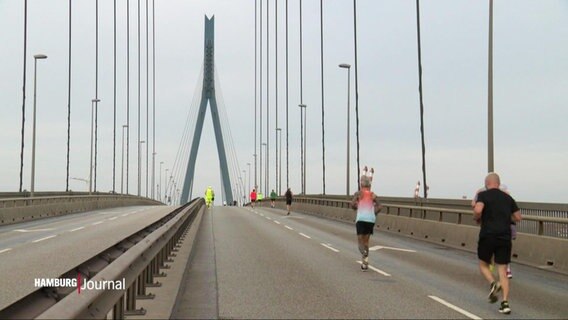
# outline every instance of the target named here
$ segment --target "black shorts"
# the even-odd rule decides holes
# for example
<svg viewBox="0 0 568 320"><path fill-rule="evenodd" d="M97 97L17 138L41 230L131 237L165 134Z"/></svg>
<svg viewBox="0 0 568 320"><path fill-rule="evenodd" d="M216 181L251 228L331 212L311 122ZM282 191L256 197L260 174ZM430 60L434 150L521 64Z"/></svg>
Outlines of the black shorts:
<svg viewBox="0 0 568 320"><path fill-rule="evenodd" d="M373 223L362 221L357 221L356 224L357 235L369 235L373 234L375 224Z"/></svg>
<svg viewBox="0 0 568 320"><path fill-rule="evenodd" d="M251 199L251 202L254 202L252 203L256 202L256 199Z"/></svg>
<svg viewBox="0 0 568 320"><path fill-rule="evenodd" d="M512 248L512 244L511 240L502 239L490 236L479 238L478 245L478 258L483 261L487 263L491 263L492 256L496 264L506 264L510 263L511 259Z"/></svg>
<svg viewBox="0 0 568 320"><path fill-rule="evenodd" d="M292 200L286 200L286 205L291 205L292 204Z"/></svg>

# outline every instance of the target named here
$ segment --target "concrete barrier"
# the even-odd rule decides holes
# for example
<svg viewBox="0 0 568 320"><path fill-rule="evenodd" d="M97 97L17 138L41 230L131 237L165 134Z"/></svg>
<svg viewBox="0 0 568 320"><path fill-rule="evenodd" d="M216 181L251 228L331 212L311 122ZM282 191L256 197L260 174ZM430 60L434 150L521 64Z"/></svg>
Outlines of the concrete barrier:
<svg viewBox="0 0 568 320"><path fill-rule="evenodd" d="M390 214L383 212L378 215L376 228L382 231L393 233L441 245L476 253L479 230L478 226L439 221L432 219L428 219L414 211L411 218L408 209L393 211L394 206L390 204ZM568 274L568 239L555 238L546 236L522 233L518 233L517 238L513 243L512 261L558 272ZM346 208L345 204L336 203L327 206L300 201L293 204L293 210L299 212L350 223L354 223L356 214L354 210ZM276 208L285 209L285 204L281 201L277 201ZM461 218L465 223L471 221L471 216ZM263 202L261 206L269 206L269 202ZM452 209L448 209L449 213L444 213L444 216L451 214ZM435 214L432 210L430 214Z"/></svg>
<svg viewBox="0 0 568 320"><path fill-rule="evenodd" d="M95 195L91 196L72 196L50 197L18 198L4 199L0 200L0 225L11 224L16 223L49 217L100 209L128 206L145 205L160 205L160 202L154 200L132 196L114 195Z"/></svg>

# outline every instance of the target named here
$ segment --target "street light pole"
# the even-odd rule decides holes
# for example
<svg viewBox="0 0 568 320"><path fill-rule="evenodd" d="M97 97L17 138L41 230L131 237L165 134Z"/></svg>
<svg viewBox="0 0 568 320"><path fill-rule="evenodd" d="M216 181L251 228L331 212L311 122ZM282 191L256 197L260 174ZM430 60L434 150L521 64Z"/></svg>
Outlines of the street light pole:
<svg viewBox="0 0 568 320"><path fill-rule="evenodd" d="M164 193L165 199L164 199L167 204L167 199L168 185L169 187L168 180L168 173L169 169L165 169L165 176Z"/></svg>
<svg viewBox="0 0 568 320"><path fill-rule="evenodd" d="M306 184L305 186L306 178L306 169L305 171L306 165L305 161L306 157L305 155L306 153L306 142L306 131L307 131L305 127L307 124L305 121L305 110L307 106L304 104L299 104L300 109L301 121L301 188L302 194L306 194Z"/></svg>
<svg viewBox="0 0 568 320"><path fill-rule="evenodd" d="M137 195L140 196L141 196L141 166L139 166L138 169L138 186ZM138 149L138 159L139 165L141 162L141 154L142 144L146 143L147 142L143 140L139 142Z"/></svg>
<svg viewBox="0 0 568 320"><path fill-rule="evenodd" d="M266 196L268 188L266 176L267 172L265 167L265 172L264 187L265 191L264 192L264 196ZM262 153L262 147L265 147L267 150L267 143L261 143L261 155ZM262 182L262 171L261 173L261 184ZM262 190L262 187L261 188Z"/></svg>
<svg viewBox="0 0 568 320"><path fill-rule="evenodd" d="M93 155L94 129L94 124L95 104L97 102L101 100L97 99L92 99L92 103L91 124L91 142L90 151L89 182L89 194L92 194L93 186Z"/></svg>
<svg viewBox="0 0 568 320"><path fill-rule="evenodd" d="M350 71L351 65L347 64L340 64L339 67L344 68L348 70L348 88L347 93L348 91L347 98L347 133L346 137L347 139L346 162L346 195L350 196Z"/></svg>
<svg viewBox="0 0 568 320"><path fill-rule="evenodd" d="M489 33L488 56L488 172L494 172L494 161L493 118L493 0L489 0Z"/></svg>
<svg viewBox="0 0 568 320"><path fill-rule="evenodd" d="M160 163L159 179L158 194L158 200L161 201L162 199L162 166L164 163L162 160Z"/></svg>
<svg viewBox="0 0 568 320"><path fill-rule="evenodd" d="M123 194L124 178L124 148L125 140L124 142L125 136L125 129L128 128L128 125L123 125L122 128L122 139L121 158L121 194Z"/></svg>
<svg viewBox="0 0 568 320"><path fill-rule="evenodd" d="M277 187L279 196L281 193L282 187L281 189L282 181L282 128L277 128L277 140L279 152L279 156L277 160L278 169L277 172L278 176L278 180Z"/></svg>
<svg viewBox="0 0 568 320"><path fill-rule="evenodd" d="M31 185L30 196L33 197L35 189L35 160L36 138L36 120L37 90L37 59L46 59L48 56L41 54L35 54L34 57L34 92L33 115L33 122L32 145L32 154L31 177Z"/></svg>
<svg viewBox="0 0 568 320"><path fill-rule="evenodd" d="M249 192L251 192L251 163L247 163L248 169L248 193L247 191L246 195L249 195Z"/></svg>

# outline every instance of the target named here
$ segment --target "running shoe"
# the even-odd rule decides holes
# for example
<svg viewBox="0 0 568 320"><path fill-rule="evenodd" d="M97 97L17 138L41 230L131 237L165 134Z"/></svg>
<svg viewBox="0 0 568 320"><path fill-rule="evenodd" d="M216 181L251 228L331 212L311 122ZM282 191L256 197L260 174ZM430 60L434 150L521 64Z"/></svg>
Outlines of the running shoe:
<svg viewBox="0 0 568 320"><path fill-rule="evenodd" d="M364 272L368 270L368 265L365 265L363 262L361 265L361 271L365 271Z"/></svg>
<svg viewBox="0 0 568 320"><path fill-rule="evenodd" d="M505 314L509 314L511 313L511 309L509 305L508 301L503 301L502 300L501 305L499 309L499 312Z"/></svg>
<svg viewBox="0 0 568 320"><path fill-rule="evenodd" d="M501 290L501 286L499 282L495 282L495 281L491 284L490 288L490 292L488 298L488 299L490 303L494 303L497 302L498 298L497 295L500 290Z"/></svg>
<svg viewBox="0 0 568 320"><path fill-rule="evenodd" d="M368 256L364 256L362 262L363 260L363 264L366 266L368 266L369 262L369 260Z"/></svg>
<svg viewBox="0 0 568 320"><path fill-rule="evenodd" d="M510 265L507 265L507 267L506 274L508 279L512 279L513 278L511 270Z"/></svg>

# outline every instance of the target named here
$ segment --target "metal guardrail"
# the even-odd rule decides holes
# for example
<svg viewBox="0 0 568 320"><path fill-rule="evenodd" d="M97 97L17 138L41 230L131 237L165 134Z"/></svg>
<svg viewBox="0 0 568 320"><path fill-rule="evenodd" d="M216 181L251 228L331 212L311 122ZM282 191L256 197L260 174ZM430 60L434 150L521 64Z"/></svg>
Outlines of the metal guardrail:
<svg viewBox="0 0 568 320"><path fill-rule="evenodd" d="M462 209L449 206L447 207L439 207L429 206L423 202L421 205L410 205L386 202L382 202L384 214L390 214L415 218L460 224L471 225L476 225L472 218L474 212L470 209ZM531 207L527 208L526 204L520 203L523 219L517 226L518 232L568 239L568 211L555 210L560 216L550 216L526 214L526 212L535 212L540 211L543 215L549 208L536 209L535 204L531 204ZM336 197L305 197L299 196L294 199L296 202L349 209L352 201ZM551 206L562 209L564 205L551 204ZM463 217L472 217L468 219Z"/></svg>
<svg viewBox="0 0 568 320"><path fill-rule="evenodd" d="M167 262L171 262L178 248L178 244L184 237L195 217L204 204L203 199L196 199L191 202L180 207L157 222L127 238L115 246L94 257L85 263L72 269L59 278L78 278L93 282L111 280L122 280L125 285L124 290L92 290L84 291L79 294L75 288L62 288L44 287L8 307L0 312L0 319L25 318L48 319L97 319L106 318L110 313L113 319L123 319L129 315L142 315L146 313L145 309L136 307L136 300L141 299L150 299L155 296L146 293L146 287L162 286L159 282L155 282L155 278L167 276L160 269L169 269Z"/></svg>

